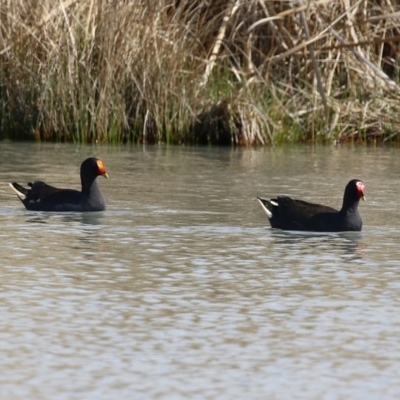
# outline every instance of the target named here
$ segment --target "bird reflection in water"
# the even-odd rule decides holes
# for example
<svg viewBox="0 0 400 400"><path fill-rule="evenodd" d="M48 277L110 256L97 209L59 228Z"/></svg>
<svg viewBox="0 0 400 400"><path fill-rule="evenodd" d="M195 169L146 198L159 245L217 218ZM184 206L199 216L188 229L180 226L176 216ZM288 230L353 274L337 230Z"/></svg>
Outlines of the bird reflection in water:
<svg viewBox="0 0 400 400"><path fill-rule="evenodd" d="M359 232L322 233L309 232L285 231L271 229L271 236L276 244L284 249L290 246L295 246L295 250L302 254L316 254L320 253L326 256L330 254L334 258L339 256L348 260L359 260L363 258L362 250L365 248L365 244L361 240L363 235Z"/></svg>

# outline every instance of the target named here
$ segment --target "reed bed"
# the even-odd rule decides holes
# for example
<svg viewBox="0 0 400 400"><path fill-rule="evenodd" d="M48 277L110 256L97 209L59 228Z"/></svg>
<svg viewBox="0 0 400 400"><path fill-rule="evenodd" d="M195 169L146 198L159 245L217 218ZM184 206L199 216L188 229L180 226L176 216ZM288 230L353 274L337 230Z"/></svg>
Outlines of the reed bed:
<svg viewBox="0 0 400 400"><path fill-rule="evenodd" d="M399 141L400 82L399 75L400 6L392 0L315 0L311 1L233 0L208 1L204 0L56 0L0 0L0 138L88 142L128 142L204 144L265 145L287 142L348 140L355 141Z"/></svg>

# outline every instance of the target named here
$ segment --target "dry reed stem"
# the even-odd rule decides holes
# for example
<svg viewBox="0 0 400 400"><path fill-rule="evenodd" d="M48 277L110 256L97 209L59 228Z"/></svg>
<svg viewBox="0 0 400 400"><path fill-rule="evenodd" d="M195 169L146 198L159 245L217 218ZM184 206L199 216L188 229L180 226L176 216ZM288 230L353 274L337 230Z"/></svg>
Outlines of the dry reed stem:
<svg viewBox="0 0 400 400"><path fill-rule="evenodd" d="M222 23L220 28L214 45L212 50L211 55L207 63L205 72L202 80L200 83L200 88L206 84L210 74L214 66L223 40L225 36L226 31L228 22L233 16L239 7L239 0L234 0L229 6L230 10L228 11L226 16L223 17Z"/></svg>

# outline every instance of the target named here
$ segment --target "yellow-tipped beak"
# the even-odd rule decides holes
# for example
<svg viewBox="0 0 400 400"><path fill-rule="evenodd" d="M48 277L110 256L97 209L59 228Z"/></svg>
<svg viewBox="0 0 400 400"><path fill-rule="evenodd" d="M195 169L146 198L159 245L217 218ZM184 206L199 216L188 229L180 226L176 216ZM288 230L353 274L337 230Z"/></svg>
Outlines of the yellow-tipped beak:
<svg viewBox="0 0 400 400"><path fill-rule="evenodd" d="M366 201L366 196L362 196L361 199L361 200Z"/></svg>
<svg viewBox="0 0 400 400"><path fill-rule="evenodd" d="M108 174L107 173L103 173L105 174L101 175L107 179L109 178Z"/></svg>

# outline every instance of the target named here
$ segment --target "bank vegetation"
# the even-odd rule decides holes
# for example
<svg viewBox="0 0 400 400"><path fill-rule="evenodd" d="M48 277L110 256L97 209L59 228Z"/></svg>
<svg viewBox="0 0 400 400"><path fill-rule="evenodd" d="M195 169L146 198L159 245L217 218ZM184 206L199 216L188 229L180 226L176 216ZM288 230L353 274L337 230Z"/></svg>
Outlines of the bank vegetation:
<svg viewBox="0 0 400 400"><path fill-rule="evenodd" d="M234 0L56 0L0 0L0 138L88 142L133 142L189 144L269 145L285 142L330 141L399 141L400 84L399 73L400 5L394 0L314 0L310 1Z"/></svg>

